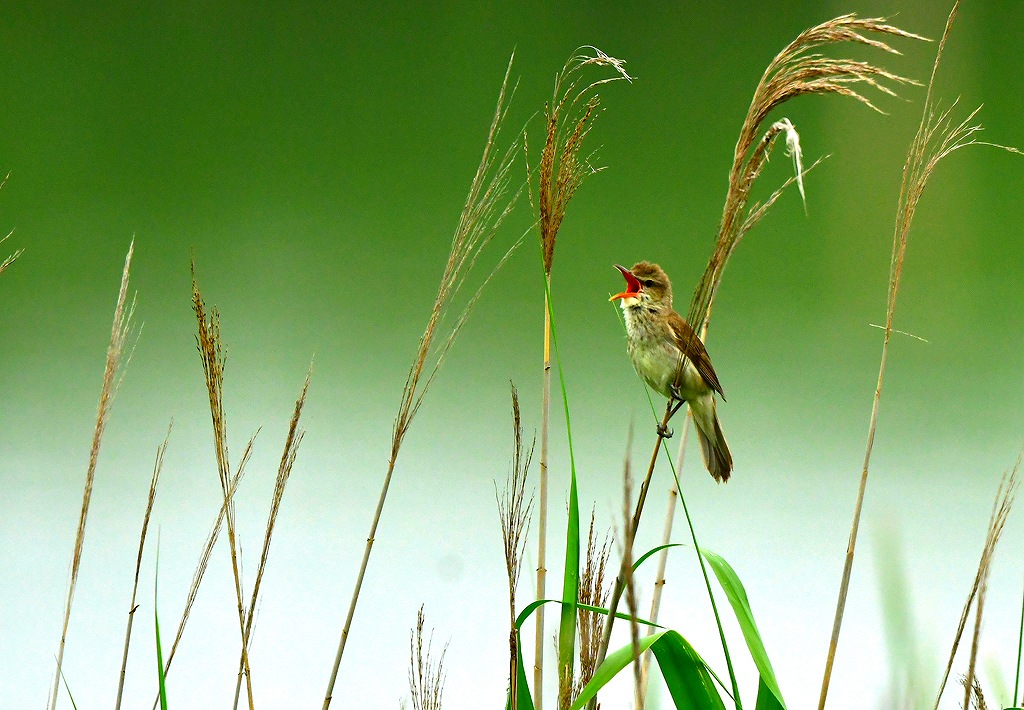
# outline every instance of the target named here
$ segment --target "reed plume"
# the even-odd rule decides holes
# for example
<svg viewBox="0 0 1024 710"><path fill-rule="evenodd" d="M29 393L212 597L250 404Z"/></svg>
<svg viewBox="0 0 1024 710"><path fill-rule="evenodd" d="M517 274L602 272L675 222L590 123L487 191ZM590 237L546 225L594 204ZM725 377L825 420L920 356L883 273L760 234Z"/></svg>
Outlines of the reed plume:
<svg viewBox="0 0 1024 710"><path fill-rule="evenodd" d="M413 710L441 710L444 683L445 679L444 666L447 643L437 658L432 655L433 630L431 631L424 648L424 633L425 617L422 605L418 611L416 627L410 634L410 663L408 677Z"/></svg>
<svg viewBox="0 0 1024 710"><path fill-rule="evenodd" d="M518 709L518 692L520 643L519 632L516 623L516 594L532 515L533 495L526 499L526 481L534 449L534 441L528 448L524 447L522 432L521 413L517 390L510 382L513 420L513 459L502 496L495 491L503 540L508 585L510 630L510 664L509 687L510 709Z"/></svg>
<svg viewBox="0 0 1024 710"><path fill-rule="evenodd" d="M248 631L246 627L241 576L241 562L236 532L235 511L233 498L230 494L232 477L227 444L226 417L223 405L223 390L225 358L220 337L219 311L215 308L208 316L196 279L195 261L191 263L193 294L193 307L198 323L196 342L200 354L208 392L213 429L218 474L224 505L226 525L241 641L241 653L247 691L249 710L254 710L254 704L248 655Z"/></svg>
<svg viewBox="0 0 1024 710"><path fill-rule="evenodd" d="M980 109L976 109L957 125L953 123L952 112L956 105L955 101L945 110L938 111L933 98L935 80L942 55L959 7L960 0L956 0L948 17L935 57L918 130L912 140L904 167L896 214L891 257L886 322L878 376L869 423L866 447L832 631L819 700L819 710L824 709L848 592L875 434L890 337L893 332L894 314L904 265L909 233L916 210L929 178L940 161L961 148L976 144L995 145L978 141L976 135L982 128L973 122ZM994 146L1015 152L1020 151L1002 146Z"/></svg>
<svg viewBox="0 0 1024 710"><path fill-rule="evenodd" d="M545 105L545 140L540 159L537 186L530 188L530 199L537 215L545 282L540 467L540 490L538 530L537 596L544 599L546 592L546 556L548 496L548 457L550 418L551 359L551 277L556 239L570 202L576 191L587 177L601 170L590 162L590 155L581 156L581 148L598 115L601 97L595 91L601 85L622 79L633 80L624 69L624 61L610 56L595 47L580 47L569 59L556 77L551 101ZM541 606L536 612L534 679L534 696L537 710L542 710L545 609ZM592 68L610 69L613 75L584 84L583 73ZM527 174L532 178L527 150Z"/></svg>
<svg viewBox="0 0 1024 710"><path fill-rule="evenodd" d="M134 299L129 303L127 299L130 268L134 245L132 241L127 252L114 314L110 341L108 349L85 483L71 567L61 635L56 661L56 667L50 699L50 710L55 710L62 671L62 664L76 585L84 547L87 519L101 444L112 406L132 353L125 355L125 349L133 331Z"/></svg>
<svg viewBox="0 0 1024 710"><path fill-rule="evenodd" d="M489 281L518 245L519 240L507 251L470 299L461 314L450 327L447 335L435 343L450 306L484 248L489 244L515 204L520 193L510 191L511 168L518 151L518 141L513 141L503 154L497 152L496 144L506 111L505 100L512 63L510 58L499 93L497 105L486 140L484 150L457 226L435 299L404 386L392 432L390 457L343 627L322 707L326 710L330 705L341 661L349 635L371 551L393 473L403 441L443 361Z"/></svg>

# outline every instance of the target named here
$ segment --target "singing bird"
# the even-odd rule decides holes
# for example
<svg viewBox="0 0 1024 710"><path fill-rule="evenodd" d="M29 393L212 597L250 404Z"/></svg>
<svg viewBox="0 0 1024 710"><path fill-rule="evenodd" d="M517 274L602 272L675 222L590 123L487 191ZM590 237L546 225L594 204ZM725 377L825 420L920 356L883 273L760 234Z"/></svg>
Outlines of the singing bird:
<svg viewBox="0 0 1024 710"><path fill-rule="evenodd" d="M619 300L627 328L627 349L635 370L652 389L664 396L688 404L694 422L706 468L718 482L728 482L733 466L733 461L717 417L715 393L725 396L703 343L690 326L672 307L672 287L668 276L659 265L642 260L630 269L615 264L626 280L627 290L611 297L611 301ZM680 373L680 365L685 359L685 366Z"/></svg>

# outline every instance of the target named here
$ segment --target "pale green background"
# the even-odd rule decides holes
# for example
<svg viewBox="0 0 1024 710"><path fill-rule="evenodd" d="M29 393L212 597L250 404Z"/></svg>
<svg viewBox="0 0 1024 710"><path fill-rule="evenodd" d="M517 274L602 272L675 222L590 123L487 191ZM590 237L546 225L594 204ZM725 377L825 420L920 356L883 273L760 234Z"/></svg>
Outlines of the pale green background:
<svg viewBox="0 0 1024 710"><path fill-rule="evenodd" d="M304 422L308 431L282 509L253 643L252 666L260 707L318 707L386 462L392 417L483 141L508 56L519 83L505 137L528 122L539 147L538 116L556 71L575 47L589 43L626 60L637 81L603 88L604 110L590 140L606 170L581 188L558 240L554 279L561 348L572 407L582 507L608 528L618 520L626 430L635 420L637 467L653 444L646 400L625 355L621 326L607 298L622 282L610 264L652 258L672 274L683 311L716 234L735 137L758 78L771 57L805 27L844 12L895 15L900 26L938 38L948 7L936 2L756 3L406 5L373 9L327 3L195 3L31 3L0 13L0 169L12 173L0 196L0 230L16 229L2 249L27 251L0 279L0 708L40 707L49 688L112 308L125 250L137 240L132 280L145 326L114 409L100 461L64 669L80 708L113 704L139 526L155 448L175 417L147 560L126 693L128 707L148 707L155 685L150 605L157 534L161 545L160 610L166 628L175 623L219 494L202 376L193 338L188 263L194 253L206 299L220 308L229 357L225 398L232 455L263 425L237 504L249 583L289 414L311 356L317 361ZM910 87L897 99L874 95L887 117L838 97L797 99L783 111L799 128L808 161L831 154L807 179L808 215L789 193L741 247L725 275L708 346L729 399L719 410L737 463L734 481L719 487L690 459L684 478L702 543L721 552L741 574L791 708L809 707L817 696L863 450L882 334L890 244L900 170L920 113L924 89ZM961 152L940 167L923 199L912 236L896 326L928 340L893 339L858 557L829 707L881 706L894 663L885 648L873 542L900 531L925 655L945 657L974 570L995 485L1021 448L1022 160L987 148ZM448 649L447 709L499 707L505 690L507 640L503 563L492 481L505 479L510 451L508 379L520 386L528 430L538 427L542 293L533 234L484 295L412 429L396 473L337 691L338 707L395 708L406 691L407 635L420 603ZM1024 145L1024 8L1015 0L964 3L937 92L967 110L983 102L986 139ZM172 708L224 707L231 699L238 633L226 553L218 548L169 682ZM983 648L1011 684L1020 600L1021 525L1012 518L990 584ZM662 619L689 638L722 674L725 668L690 551L673 553ZM568 474L563 429L553 427L552 570L559 567ZM896 40L905 57L848 51L925 81L936 46ZM660 469L638 545L647 549L660 534L667 477ZM530 220L526 201L481 263L487 269ZM726 623L749 704L755 672L732 620ZM762 197L792 170L780 151L757 186ZM631 703L626 682L605 697L608 708ZM649 605L653 565L643 579L642 606Z"/></svg>

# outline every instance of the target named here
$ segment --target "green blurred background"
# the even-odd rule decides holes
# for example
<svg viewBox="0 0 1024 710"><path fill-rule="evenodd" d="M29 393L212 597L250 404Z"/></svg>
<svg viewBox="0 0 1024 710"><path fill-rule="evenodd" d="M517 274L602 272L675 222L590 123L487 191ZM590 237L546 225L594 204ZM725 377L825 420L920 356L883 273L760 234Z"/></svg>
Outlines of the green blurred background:
<svg viewBox="0 0 1024 710"><path fill-rule="evenodd" d="M766 63L802 29L839 14L887 15L905 29L938 38L947 4L917 1L771 2L756 3L576 3L350 5L342 3L36 3L5 7L0 45L0 169L12 173L0 196L0 231L16 231L0 250L26 252L0 279L0 707L39 707L48 692L110 321L125 251L135 237L132 283L144 327L112 415L100 461L64 670L80 707L113 701L137 538L153 456L172 415L175 421L155 516L161 550L160 611L167 627L175 622L220 495L190 299L189 260L194 256L205 297L221 309L228 360L225 399L232 456L263 426L237 505L250 582L289 415L311 357L316 365L303 425L308 429L282 509L253 643L253 682L262 707L316 706L322 696L388 453L390 426L482 145L509 55L518 84L503 139L527 125L539 151L539 116L556 72L577 46L590 44L625 60L636 81L602 88L603 112L589 140L605 170L581 187L558 238L553 293L573 419L582 504L606 528L618 521L627 430L635 422L638 463L654 441L646 399L625 354L621 324L607 298L622 285L611 264L658 260L674 278L681 311L711 251L738 128ZM901 167L920 114L924 89L907 86L898 99L872 94L888 116L836 97L798 99L784 108L801 133L806 160L832 155L807 177L807 217L795 192L785 195L740 248L724 276L708 346L729 399L719 410L737 465L732 483L716 487L692 451L683 478L702 542L728 558L744 580L790 707L809 707L818 693L878 367L892 231ZM895 325L928 341L893 338L858 557L833 685L833 707L892 706L892 688L938 685L935 671L906 680L910 651L885 642L878 564L903 555L922 664L946 655L978 559L995 485L1021 449L1022 160L988 148L957 153L936 172L915 221ZM336 693L340 707L395 708L406 690L408 631L422 602L438 643L449 639L446 708L474 708L503 703L507 654L503 563L493 481L505 479L511 446L508 379L519 386L528 430L539 425L542 288L534 233L487 290L415 421L394 480ZM961 95L962 114L982 102L986 140L1024 145L1024 7L1015 0L964 3L936 89L946 103ZM231 700L238 637L226 552L218 547L169 681L172 707L222 706ZM1011 518L990 587L983 647L989 692L1012 680L1020 602L1021 525ZM663 617L725 672L693 559L683 550L670 563ZM149 702L155 689L150 622L153 534L126 689L129 707ZM559 568L568 484L564 434L554 409L551 570ZM936 45L901 40L901 56L834 48L926 82ZM650 548L660 535L668 473L659 469L638 545ZM477 281L532 219L526 199L482 261ZM779 151L756 188L763 198L793 170ZM752 699L756 671L740 650L738 669ZM632 692L621 682L604 701L625 706ZM522 599L532 596L532 572L526 571ZM731 620L726 629L738 650L742 639Z"/></svg>

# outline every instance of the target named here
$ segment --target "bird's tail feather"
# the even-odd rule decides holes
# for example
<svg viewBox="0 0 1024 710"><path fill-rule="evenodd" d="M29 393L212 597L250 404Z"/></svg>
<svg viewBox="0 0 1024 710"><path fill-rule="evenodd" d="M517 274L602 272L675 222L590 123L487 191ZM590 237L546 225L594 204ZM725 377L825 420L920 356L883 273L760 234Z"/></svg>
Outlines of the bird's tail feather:
<svg viewBox="0 0 1024 710"><path fill-rule="evenodd" d="M717 482L727 482L730 477L733 466L733 461L718 419L713 398L709 406L692 407L693 418L706 468Z"/></svg>

